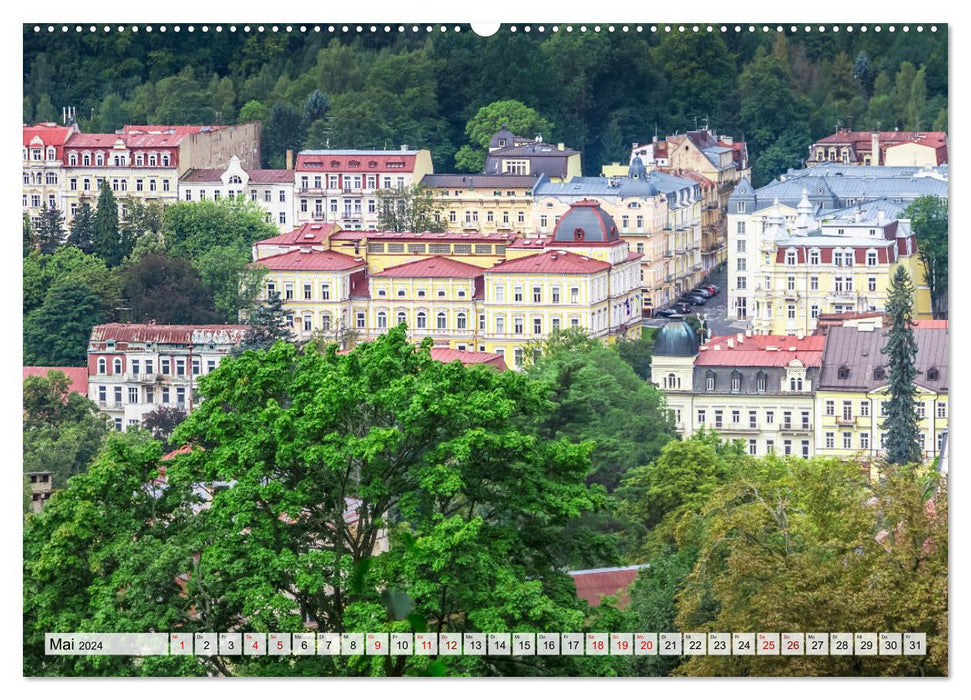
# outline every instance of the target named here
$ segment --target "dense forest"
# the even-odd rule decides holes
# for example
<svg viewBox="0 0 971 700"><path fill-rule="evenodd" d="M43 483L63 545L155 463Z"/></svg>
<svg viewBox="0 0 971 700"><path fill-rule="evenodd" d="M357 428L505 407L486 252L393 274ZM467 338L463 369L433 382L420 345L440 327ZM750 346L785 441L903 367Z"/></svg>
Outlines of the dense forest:
<svg viewBox="0 0 971 700"><path fill-rule="evenodd" d="M301 33L187 32L36 33L24 26L24 123L59 119L63 106L75 106L83 131L110 131L128 123L228 123L257 119L264 121L264 160L268 166L282 167L286 148L395 148L402 144L431 149L437 172L455 169L457 151L470 143L468 123L480 108L499 100L517 100L537 111L553 131L543 138L583 150L585 173L598 173L602 163L627 159L631 142L708 125L718 133L746 137L758 182L800 163L811 141L833 132L838 124L856 129L947 129L947 30L925 31L812 32L621 32L565 31L500 32L486 39L468 31L341 34L326 31Z"/></svg>

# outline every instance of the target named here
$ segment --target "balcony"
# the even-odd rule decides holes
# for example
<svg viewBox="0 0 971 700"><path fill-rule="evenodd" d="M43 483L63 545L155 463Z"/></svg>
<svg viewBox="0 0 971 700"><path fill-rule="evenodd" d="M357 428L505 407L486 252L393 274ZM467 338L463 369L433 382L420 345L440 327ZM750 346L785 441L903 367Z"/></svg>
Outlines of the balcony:
<svg viewBox="0 0 971 700"><path fill-rule="evenodd" d="M779 431L784 434L804 434L813 432L812 426L809 424L783 423Z"/></svg>
<svg viewBox="0 0 971 700"><path fill-rule="evenodd" d="M791 290L786 290L783 294L784 300L797 300L801 298L801 294L799 291Z"/></svg>
<svg viewBox="0 0 971 700"><path fill-rule="evenodd" d="M673 256L673 251L671 250L665 250L664 255L665 258L672 258Z"/></svg>

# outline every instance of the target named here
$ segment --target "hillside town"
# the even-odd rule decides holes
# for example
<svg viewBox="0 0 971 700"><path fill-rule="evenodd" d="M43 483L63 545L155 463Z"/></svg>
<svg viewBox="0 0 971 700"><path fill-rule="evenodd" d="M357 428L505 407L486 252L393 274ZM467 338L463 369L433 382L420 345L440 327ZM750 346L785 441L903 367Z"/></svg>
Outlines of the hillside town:
<svg viewBox="0 0 971 700"><path fill-rule="evenodd" d="M191 92L192 70L121 89L92 108L54 107L43 87L48 59L33 58L22 135L25 614L25 672L51 675L299 675L300 661L225 656L132 665L125 659L71 665L37 651L48 627L187 632L388 633L637 629L722 631L839 629L843 623L928 635L930 655L877 660L801 655L784 668L729 655L574 659L558 654L519 665L504 659L328 659L316 675L946 675L948 430L950 421L947 112L932 70L864 51L815 54L782 37L750 51L729 90L712 77L727 44L716 36L691 45L714 53L695 70L719 96L703 104L739 103L739 117L718 119L692 107L675 66L691 52L661 37L649 55L666 74L664 112L637 115L631 108L557 124L525 102L504 97L461 109L460 146L422 108L413 81L428 80L431 47L379 50L362 43L321 47L304 83L266 55ZM346 98L400 79L397 113ZM783 75L793 123L778 118L766 97ZM895 596L911 595L927 605L892 617ZM807 55L827 75L810 81Z"/></svg>

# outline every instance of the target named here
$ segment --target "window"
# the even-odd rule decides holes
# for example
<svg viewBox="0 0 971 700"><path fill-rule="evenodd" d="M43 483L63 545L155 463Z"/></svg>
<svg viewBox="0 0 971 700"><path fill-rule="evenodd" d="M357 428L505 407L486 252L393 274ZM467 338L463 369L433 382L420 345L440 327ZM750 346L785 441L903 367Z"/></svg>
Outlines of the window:
<svg viewBox="0 0 971 700"><path fill-rule="evenodd" d="M939 401L936 406L936 414L937 418L941 419L945 419L947 416L947 406L946 402Z"/></svg>
<svg viewBox="0 0 971 700"><path fill-rule="evenodd" d="M107 374L107 369L106 367L107 363L105 358L98 358L98 374Z"/></svg>
<svg viewBox="0 0 971 700"><path fill-rule="evenodd" d="M706 391L714 391L716 386L716 374L710 370L706 372Z"/></svg>
<svg viewBox="0 0 971 700"><path fill-rule="evenodd" d="M916 416L918 420L924 420L926 417L926 404L923 400L915 404Z"/></svg>
<svg viewBox="0 0 971 700"><path fill-rule="evenodd" d="M669 373L665 379L665 388L670 389L675 389L680 388L680 378L673 373Z"/></svg>
<svg viewBox="0 0 971 700"><path fill-rule="evenodd" d="M113 374L122 374L122 360L116 357L113 361Z"/></svg>
<svg viewBox="0 0 971 700"><path fill-rule="evenodd" d="M207 361L207 373L209 373L215 370L216 366L216 360L210 359L208 360Z"/></svg>
<svg viewBox="0 0 971 700"><path fill-rule="evenodd" d="M766 391L767 379L767 375L763 372L759 372L756 379L756 390L761 393Z"/></svg>
<svg viewBox="0 0 971 700"><path fill-rule="evenodd" d="M747 262L746 258L737 258L736 263L736 267L737 271L746 271L747 267Z"/></svg>
<svg viewBox="0 0 971 700"><path fill-rule="evenodd" d="M801 426L803 430L810 430L810 411L801 411Z"/></svg>
<svg viewBox="0 0 971 700"><path fill-rule="evenodd" d="M702 426L706 420L706 409L697 409L697 423Z"/></svg>
<svg viewBox="0 0 971 700"><path fill-rule="evenodd" d="M579 287L571 287L570 294L571 304L575 304L579 303Z"/></svg>
<svg viewBox="0 0 971 700"><path fill-rule="evenodd" d="M767 425L771 425L770 426L774 424L774 411L766 411L766 421Z"/></svg>
<svg viewBox="0 0 971 700"><path fill-rule="evenodd" d="M881 367L876 367L873 372L873 376L874 380L885 380L885 370Z"/></svg>
<svg viewBox="0 0 971 700"><path fill-rule="evenodd" d="M736 371L731 374L731 391L736 392L740 391L741 385L741 374Z"/></svg>
<svg viewBox="0 0 971 700"><path fill-rule="evenodd" d="M850 421L853 419L852 410L852 401L848 401L844 400L842 404L842 421Z"/></svg>
<svg viewBox="0 0 971 700"><path fill-rule="evenodd" d="M746 234L746 221L738 221L737 224L737 234L742 235ZM739 211L744 211L744 209L739 209ZM740 204L741 207L741 203Z"/></svg>
<svg viewBox="0 0 971 700"><path fill-rule="evenodd" d="M284 291L284 298L287 300L292 300L294 297L294 284L291 282L286 282L284 285L285 290Z"/></svg>
<svg viewBox="0 0 971 700"><path fill-rule="evenodd" d="M523 290L521 286L515 286L514 289L514 302L523 302Z"/></svg>
<svg viewBox="0 0 971 700"><path fill-rule="evenodd" d="M537 335L542 334L542 318L537 316L533 317L533 333Z"/></svg>
<svg viewBox="0 0 971 700"><path fill-rule="evenodd" d="M514 334L522 334L523 332L524 325L522 316L515 316L514 319Z"/></svg>
<svg viewBox="0 0 971 700"><path fill-rule="evenodd" d="M816 303L810 306L810 315L811 319L818 319L819 313L819 307Z"/></svg>
<svg viewBox="0 0 971 700"><path fill-rule="evenodd" d="M790 391L803 391L803 378L800 376L791 376L790 379Z"/></svg>
<svg viewBox="0 0 971 700"><path fill-rule="evenodd" d="M782 428L789 431L792 427L791 416L791 411L783 411L783 423Z"/></svg>
<svg viewBox="0 0 971 700"><path fill-rule="evenodd" d="M731 424L736 425L740 424L740 410L732 410L731 414L732 418Z"/></svg>
<svg viewBox="0 0 971 700"><path fill-rule="evenodd" d="M523 363L523 348L517 347L514 351L514 366L519 369Z"/></svg>
<svg viewBox="0 0 971 700"><path fill-rule="evenodd" d="M542 299L542 288L534 285L533 290L533 303L541 303Z"/></svg>
<svg viewBox="0 0 971 700"><path fill-rule="evenodd" d="M741 290L746 290L746 277L740 275L737 279L736 289Z"/></svg>
<svg viewBox="0 0 971 700"><path fill-rule="evenodd" d="M837 376L839 380L844 380L849 378L849 368L844 365L840 367L837 371Z"/></svg>
<svg viewBox="0 0 971 700"><path fill-rule="evenodd" d="M793 266L797 264L797 255L796 251L789 250L791 251L786 251L785 257L786 261L786 265Z"/></svg>
<svg viewBox="0 0 971 700"><path fill-rule="evenodd" d="M311 284L303 284L303 298L306 300L310 300L312 297Z"/></svg>
<svg viewBox="0 0 971 700"><path fill-rule="evenodd" d="M357 328L362 329L366 328L366 316L364 311L356 311L356 322Z"/></svg>
<svg viewBox="0 0 971 700"><path fill-rule="evenodd" d="M122 402L122 388L119 386L114 387L114 402L116 407L120 407Z"/></svg>
<svg viewBox="0 0 971 700"><path fill-rule="evenodd" d="M128 387L128 404L137 404L139 397L138 387Z"/></svg>
<svg viewBox="0 0 971 700"><path fill-rule="evenodd" d="M746 253L746 240L740 238L737 242L737 253Z"/></svg>
<svg viewBox="0 0 971 700"><path fill-rule="evenodd" d="M176 388L176 404L179 406L185 406L186 389L182 387Z"/></svg>
<svg viewBox="0 0 971 700"><path fill-rule="evenodd" d="M842 445L843 449L852 449L852 432L842 432Z"/></svg>
<svg viewBox="0 0 971 700"><path fill-rule="evenodd" d="M185 376L185 359L176 359L176 376Z"/></svg>
<svg viewBox="0 0 971 700"><path fill-rule="evenodd" d="M753 429L757 429L757 411L751 409L748 414L749 416L749 427Z"/></svg>
<svg viewBox="0 0 971 700"><path fill-rule="evenodd" d="M556 304L560 303L560 287L555 285L552 289L552 303Z"/></svg>
<svg viewBox="0 0 971 700"><path fill-rule="evenodd" d="M784 451L784 456L792 456L792 441L788 439L783 441Z"/></svg>
<svg viewBox="0 0 971 700"><path fill-rule="evenodd" d="M867 251L866 258L866 266L876 266L878 263L878 258L876 250Z"/></svg>
<svg viewBox="0 0 971 700"><path fill-rule="evenodd" d="M796 306L790 303L787 307L787 319L791 320L795 320L796 316Z"/></svg>

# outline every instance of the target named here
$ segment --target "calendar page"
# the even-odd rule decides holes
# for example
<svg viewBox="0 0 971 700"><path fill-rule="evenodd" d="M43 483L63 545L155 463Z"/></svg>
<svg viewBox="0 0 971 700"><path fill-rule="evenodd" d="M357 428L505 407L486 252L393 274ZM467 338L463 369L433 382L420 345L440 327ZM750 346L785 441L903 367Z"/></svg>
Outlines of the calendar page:
<svg viewBox="0 0 971 700"><path fill-rule="evenodd" d="M294 22L31 22L22 25L23 429L23 676L98 677L848 677L948 675L949 266L949 33L948 23L650 22L595 22L412 23L338 20L323 5L285 12Z"/></svg>

